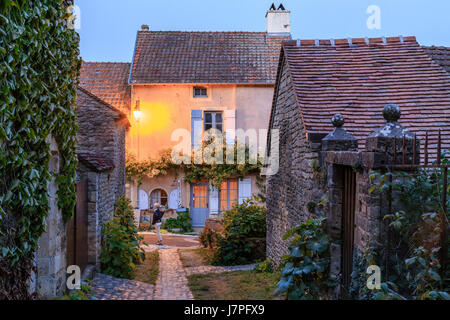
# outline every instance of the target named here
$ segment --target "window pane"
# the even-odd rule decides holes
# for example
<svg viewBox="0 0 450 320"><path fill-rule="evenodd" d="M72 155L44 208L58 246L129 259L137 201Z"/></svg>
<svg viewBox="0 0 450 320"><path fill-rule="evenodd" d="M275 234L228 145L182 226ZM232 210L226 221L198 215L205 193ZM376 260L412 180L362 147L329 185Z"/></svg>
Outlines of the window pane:
<svg viewBox="0 0 450 320"><path fill-rule="evenodd" d="M210 113L205 113L205 122L210 123L212 123L212 114Z"/></svg>
<svg viewBox="0 0 450 320"><path fill-rule="evenodd" d="M167 205L167 201L168 199L167 194L164 190L160 189L154 189L150 195L150 208L153 208L155 203L159 203L160 205L165 206Z"/></svg>
<svg viewBox="0 0 450 320"><path fill-rule="evenodd" d="M205 123L205 129L203 130L207 131L212 128L212 125L210 124Z"/></svg>
<svg viewBox="0 0 450 320"><path fill-rule="evenodd" d="M196 208L206 208L207 206L207 186L193 186L193 190L192 195L193 199L193 207Z"/></svg>
<svg viewBox="0 0 450 320"><path fill-rule="evenodd" d="M207 95L207 89L202 87L194 87L194 97L206 97Z"/></svg>
<svg viewBox="0 0 450 320"><path fill-rule="evenodd" d="M222 122L222 113L217 113L215 114L216 118L216 123Z"/></svg>
<svg viewBox="0 0 450 320"><path fill-rule="evenodd" d="M227 182L225 181L223 182L222 182L220 190L220 211L225 211L228 209L227 204L228 204L227 189Z"/></svg>
<svg viewBox="0 0 450 320"><path fill-rule="evenodd" d="M162 206L166 206L167 204L167 198L168 200L167 193L163 190L161 188L160 193L160 203Z"/></svg>
<svg viewBox="0 0 450 320"><path fill-rule="evenodd" d="M221 124L216 124L216 129L220 131L220 132L224 131L222 129L222 124L220 123Z"/></svg>
<svg viewBox="0 0 450 320"><path fill-rule="evenodd" d="M237 179L233 179L229 181L229 202L230 208L234 206L233 205L237 203L238 197L238 183Z"/></svg>

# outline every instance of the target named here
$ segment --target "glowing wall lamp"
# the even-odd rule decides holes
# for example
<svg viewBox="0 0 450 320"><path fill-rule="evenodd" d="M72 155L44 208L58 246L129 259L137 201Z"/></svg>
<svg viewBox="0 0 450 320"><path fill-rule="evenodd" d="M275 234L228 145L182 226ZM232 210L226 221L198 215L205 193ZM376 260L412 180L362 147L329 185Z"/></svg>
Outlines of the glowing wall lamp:
<svg viewBox="0 0 450 320"><path fill-rule="evenodd" d="M133 113L136 120L139 121L140 117L141 119L142 113L140 109L140 102L139 98L136 102L136 103Z"/></svg>

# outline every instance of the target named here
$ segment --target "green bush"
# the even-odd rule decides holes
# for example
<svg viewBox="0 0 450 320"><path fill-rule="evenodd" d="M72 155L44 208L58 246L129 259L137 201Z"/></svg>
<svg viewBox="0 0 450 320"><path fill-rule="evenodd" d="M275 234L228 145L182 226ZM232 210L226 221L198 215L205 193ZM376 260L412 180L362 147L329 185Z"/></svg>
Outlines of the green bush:
<svg viewBox="0 0 450 320"><path fill-rule="evenodd" d="M286 293L288 299L297 300L322 299L327 298L327 290L335 284L329 279L329 266L330 262L329 251L329 239L325 231L325 218L309 219L289 231L284 237L284 241L292 237L289 247L289 254L284 256L281 266L283 267L282 276L275 294Z"/></svg>
<svg viewBox="0 0 450 320"><path fill-rule="evenodd" d="M187 208L187 211L178 213L177 218L169 218L165 221L164 228L170 231L174 229L181 229L182 232L192 232L193 230L191 222L192 220L190 216L189 210Z"/></svg>
<svg viewBox="0 0 450 320"><path fill-rule="evenodd" d="M232 209L224 212L224 228L222 232L217 235L216 245L213 260L213 264L218 265L236 265L250 263L260 260L265 257L260 256L256 253L259 252L258 248L257 241L248 241L252 238L266 238L266 208L256 204L255 200L247 200L242 204L235 204Z"/></svg>
<svg viewBox="0 0 450 320"><path fill-rule="evenodd" d="M375 171L370 173L370 180L374 183L369 191L374 193L383 194L390 189L396 193L396 210L391 214L385 214L384 218L389 224L391 239L397 239L394 245L385 241L384 245L388 244L392 250L378 250L373 254L378 261L380 266L384 266L383 273L390 275L385 280L393 296L379 295L375 296L376 299L390 299L398 297L409 300L450 299L450 268L448 262L444 260L444 242L449 243L449 238L445 239L442 234L443 221L448 222L450 217L448 209L445 216L442 207L443 190L447 193L447 206L450 206L450 187L444 188L444 179L450 180L450 171L445 178L444 168L435 168L431 169L420 169L414 174L407 172L392 172L380 173ZM450 163L448 150L441 153L441 163L446 166ZM359 285L355 283L355 288L361 288L365 284L361 280ZM450 256L450 246L447 245L447 257ZM432 164L438 164L435 160ZM364 292L362 288L359 292Z"/></svg>
<svg viewBox="0 0 450 320"><path fill-rule="evenodd" d="M116 202L114 215L113 219L104 225L102 235L102 249L100 258L103 273L118 277L131 279L135 273L135 265L145 260L145 253L140 247L139 243L143 238L138 235L138 231L134 223L134 214L129 199L122 197Z"/></svg>
<svg viewBox="0 0 450 320"><path fill-rule="evenodd" d="M268 257L267 259L259 264L255 267L254 271L260 273L272 273L273 271L272 264L271 266L270 260Z"/></svg>
<svg viewBox="0 0 450 320"><path fill-rule="evenodd" d="M91 284L91 280L89 280L85 282L87 283L81 284L81 288L77 290L74 290L68 294L64 295L65 296L55 298L54 300L96 300L98 299L91 295L92 288Z"/></svg>

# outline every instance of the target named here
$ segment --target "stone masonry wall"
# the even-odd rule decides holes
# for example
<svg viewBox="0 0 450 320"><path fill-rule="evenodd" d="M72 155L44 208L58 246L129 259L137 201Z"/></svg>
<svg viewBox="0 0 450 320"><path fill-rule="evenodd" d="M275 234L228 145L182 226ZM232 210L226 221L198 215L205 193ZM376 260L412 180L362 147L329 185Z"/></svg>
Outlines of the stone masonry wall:
<svg viewBox="0 0 450 320"><path fill-rule="evenodd" d="M77 116L79 129L78 133L77 150L85 152L85 151L103 155L104 158L114 162L115 168L110 174L109 184L113 185L114 200L116 200L125 194L125 138L127 126L118 120L120 116L119 113L82 91L78 89L77 104Z"/></svg>
<svg viewBox="0 0 450 320"><path fill-rule="evenodd" d="M57 204L57 191L58 189L55 177L53 177L48 187L49 195L49 205L50 209L45 220L46 226L46 232L40 237L35 255L36 273L32 272L32 283L30 288L32 292L38 292L39 298L46 299L51 299L62 294L65 288L66 272L66 247L67 243L66 228L67 226L63 219L62 213ZM50 149L52 154L49 167L50 171L55 174L59 173L61 160L56 141L52 138L49 139Z"/></svg>
<svg viewBox="0 0 450 320"><path fill-rule="evenodd" d="M319 160L319 152L312 150L307 140L306 135L297 106L293 88L286 62L283 67L278 95L273 112L271 129L280 129L279 164L279 173L267 177L267 254L275 266L279 264L284 254L288 253L288 242L281 239L287 231L302 221L312 217L314 213L310 213L306 205L310 202L317 203L323 195L319 174L313 170L312 162Z"/></svg>
<svg viewBox="0 0 450 320"><path fill-rule="evenodd" d="M126 180L126 172L125 155L126 133L126 129L122 124L116 123L117 128L115 136L115 142L116 150L113 161L116 166L115 170L112 172L116 175L112 178L116 181L115 192L115 200L117 200L121 197L126 194L125 188Z"/></svg>
<svg viewBox="0 0 450 320"><path fill-rule="evenodd" d="M100 154L106 159L114 162L115 168L111 170L99 172L80 162L77 168L77 181L88 181L88 187L88 263L95 265L99 270L100 264L99 257L101 249L101 231L104 224L112 218L114 210L114 204L121 196L125 195L125 138L127 127L118 120L120 115L114 110L82 91L78 89L77 104L77 113L79 129L77 147L78 151Z"/></svg>

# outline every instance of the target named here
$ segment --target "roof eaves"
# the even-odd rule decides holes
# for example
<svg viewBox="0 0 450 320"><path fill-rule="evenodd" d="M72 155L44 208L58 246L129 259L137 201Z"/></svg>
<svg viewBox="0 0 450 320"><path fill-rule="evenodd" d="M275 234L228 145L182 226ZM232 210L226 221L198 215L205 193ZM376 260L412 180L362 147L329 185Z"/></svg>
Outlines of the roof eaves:
<svg viewBox="0 0 450 320"><path fill-rule="evenodd" d="M108 103L103 100L88 90L78 85L77 88L78 89L84 93L88 95L107 107L112 110L119 114L120 117L119 120L127 119L126 120L125 124L128 126L132 126L131 125L128 119L128 116L124 113L115 107Z"/></svg>

